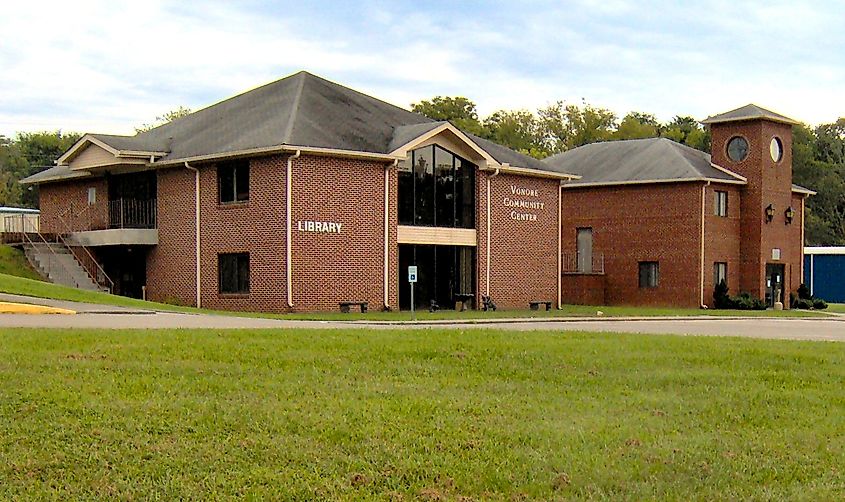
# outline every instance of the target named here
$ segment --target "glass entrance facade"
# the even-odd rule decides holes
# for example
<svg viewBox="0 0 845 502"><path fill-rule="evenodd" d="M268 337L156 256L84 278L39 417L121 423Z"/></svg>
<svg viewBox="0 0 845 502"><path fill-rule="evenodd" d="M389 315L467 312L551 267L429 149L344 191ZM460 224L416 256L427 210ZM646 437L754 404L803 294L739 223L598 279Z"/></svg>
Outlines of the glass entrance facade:
<svg viewBox="0 0 845 502"><path fill-rule="evenodd" d="M426 310L430 307L432 299L441 309L450 309L455 307L455 302L465 295L475 295L475 248L463 246L407 245L399 245L400 282L399 295L400 310L410 310L410 285L407 281L408 266L415 264L418 268L418 281L415 286L414 296L415 308L419 310Z"/></svg>
<svg viewBox="0 0 845 502"><path fill-rule="evenodd" d="M436 145L430 145L411 152L410 165L398 172L398 221L400 225L469 228L475 228L475 165L467 160L455 155Z"/></svg>

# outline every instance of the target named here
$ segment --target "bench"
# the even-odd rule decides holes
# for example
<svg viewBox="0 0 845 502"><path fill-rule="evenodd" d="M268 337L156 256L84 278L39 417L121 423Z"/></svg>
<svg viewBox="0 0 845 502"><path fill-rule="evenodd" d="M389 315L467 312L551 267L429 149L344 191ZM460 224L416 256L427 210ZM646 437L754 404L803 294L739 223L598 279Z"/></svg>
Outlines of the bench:
<svg viewBox="0 0 845 502"><path fill-rule="evenodd" d="M546 312L551 310L552 301L530 301L529 303L531 311L538 311L540 305L545 305Z"/></svg>
<svg viewBox="0 0 845 502"><path fill-rule="evenodd" d="M367 313L368 309L368 302L364 301L363 302L355 301L349 301L345 302L339 302L340 310L343 313L350 313L350 307L355 306L359 307L361 313Z"/></svg>
<svg viewBox="0 0 845 502"><path fill-rule="evenodd" d="M467 310L469 304L469 308L472 308L472 305L475 299L475 294L455 294L454 298L456 305L456 310L458 310L457 303L461 303L460 310L462 312Z"/></svg>

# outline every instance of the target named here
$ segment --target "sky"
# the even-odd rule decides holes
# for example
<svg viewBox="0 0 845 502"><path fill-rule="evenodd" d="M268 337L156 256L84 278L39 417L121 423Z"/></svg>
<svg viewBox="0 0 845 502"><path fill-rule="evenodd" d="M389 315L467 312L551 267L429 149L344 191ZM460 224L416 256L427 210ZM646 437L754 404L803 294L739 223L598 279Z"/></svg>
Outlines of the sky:
<svg viewBox="0 0 845 502"><path fill-rule="evenodd" d="M336 2L299 0L295 2L243 1L31 1L0 4L0 134L10 137L20 131L54 130L124 134L181 105L196 110L303 69L402 107L436 96L464 96L476 102L481 117L500 109L537 109L561 100L575 105L584 102L613 111L620 117L631 111L652 113L664 122L679 114L699 119L753 103L812 125L833 122L845 113L845 8L836 1L662 1L591 0L514 2L432 1L416 0Z"/></svg>

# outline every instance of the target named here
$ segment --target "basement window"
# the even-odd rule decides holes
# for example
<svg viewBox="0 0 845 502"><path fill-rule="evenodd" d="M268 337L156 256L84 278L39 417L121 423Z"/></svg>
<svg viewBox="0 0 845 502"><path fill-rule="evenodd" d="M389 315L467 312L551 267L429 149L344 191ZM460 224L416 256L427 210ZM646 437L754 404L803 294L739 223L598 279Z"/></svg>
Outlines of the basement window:
<svg viewBox="0 0 845 502"><path fill-rule="evenodd" d="M222 294L248 294L250 290L250 264L249 253L232 253L228 254L218 254L219 284L219 292Z"/></svg>
<svg viewBox="0 0 845 502"><path fill-rule="evenodd" d="M639 262L639 288L656 288L659 284L659 262Z"/></svg>
<svg viewBox="0 0 845 502"><path fill-rule="evenodd" d="M220 163L217 168L218 178L219 202L223 204L248 202L249 198L249 160L239 160L228 162Z"/></svg>
<svg viewBox="0 0 845 502"><path fill-rule="evenodd" d="M716 216L725 217L727 216L728 206L728 193L725 191L719 191L715 191L714 204L714 213Z"/></svg>

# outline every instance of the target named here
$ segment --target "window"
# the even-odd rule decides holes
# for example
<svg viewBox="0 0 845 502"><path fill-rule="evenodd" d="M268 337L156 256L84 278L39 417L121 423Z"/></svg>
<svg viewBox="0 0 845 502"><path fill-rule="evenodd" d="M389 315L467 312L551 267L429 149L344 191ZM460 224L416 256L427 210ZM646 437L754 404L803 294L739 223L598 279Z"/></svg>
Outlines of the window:
<svg viewBox="0 0 845 502"><path fill-rule="evenodd" d="M250 289L250 266L249 253L234 253L230 254L218 254L219 284L219 292L222 294L248 294Z"/></svg>
<svg viewBox="0 0 845 502"><path fill-rule="evenodd" d="M728 193L725 191L718 191L718 190L714 192L715 196L714 201L714 213L716 216L725 217L727 216L728 206Z"/></svg>
<svg viewBox="0 0 845 502"><path fill-rule="evenodd" d="M749 146L747 141L744 137L736 136L731 138L727 147L727 152L729 159L735 162L742 162L748 156Z"/></svg>
<svg viewBox="0 0 845 502"><path fill-rule="evenodd" d="M88 205L94 205L96 202L96 188L94 187L89 187L87 193L88 201Z"/></svg>
<svg viewBox="0 0 845 502"><path fill-rule="evenodd" d="M240 161L227 162L218 164L217 170L218 176L219 203L230 203L247 202L249 199L249 160L238 160Z"/></svg>
<svg viewBox="0 0 845 502"><path fill-rule="evenodd" d="M659 284L659 262L639 262L639 288L656 288Z"/></svg>
<svg viewBox="0 0 845 502"><path fill-rule="evenodd" d="M468 228L475 228L475 165L435 145L418 148L410 154L409 164L399 170L398 179L399 224L404 225Z"/></svg>
<svg viewBox="0 0 845 502"><path fill-rule="evenodd" d="M715 262L714 265L714 285L718 285L723 281L727 281L727 263L723 262Z"/></svg>

